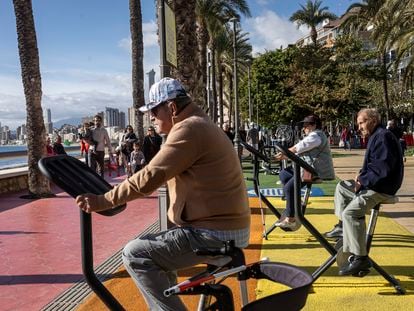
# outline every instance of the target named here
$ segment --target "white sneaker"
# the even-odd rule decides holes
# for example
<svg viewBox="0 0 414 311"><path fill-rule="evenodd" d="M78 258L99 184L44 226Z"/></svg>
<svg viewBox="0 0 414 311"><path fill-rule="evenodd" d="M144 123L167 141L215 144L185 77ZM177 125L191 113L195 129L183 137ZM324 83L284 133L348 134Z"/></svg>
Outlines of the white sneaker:
<svg viewBox="0 0 414 311"><path fill-rule="evenodd" d="M301 226L301 224L299 222L295 221L292 222L288 221L286 218L281 221L275 224L276 227L279 227L283 229L287 229L291 231L297 231Z"/></svg>

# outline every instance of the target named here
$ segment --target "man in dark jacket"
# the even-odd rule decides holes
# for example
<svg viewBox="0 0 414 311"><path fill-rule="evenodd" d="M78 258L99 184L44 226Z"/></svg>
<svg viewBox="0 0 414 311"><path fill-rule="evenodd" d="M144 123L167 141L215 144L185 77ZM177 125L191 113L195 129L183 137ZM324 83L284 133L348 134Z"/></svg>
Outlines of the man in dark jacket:
<svg viewBox="0 0 414 311"><path fill-rule="evenodd" d="M366 211L395 195L402 183L404 167L399 142L391 132L380 126L380 114L374 109L362 109L358 114L357 123L362 136L369 139L362 168L354 180L341 181L336 188L334 201L336 214L340 220L333 230L325 234L329 237L343 237L343 252L348 252L354 255L351 262L340 268L339 275L352 275L371 267L371 263L368 257L365 240L366 236L365 216Z"/></svg>

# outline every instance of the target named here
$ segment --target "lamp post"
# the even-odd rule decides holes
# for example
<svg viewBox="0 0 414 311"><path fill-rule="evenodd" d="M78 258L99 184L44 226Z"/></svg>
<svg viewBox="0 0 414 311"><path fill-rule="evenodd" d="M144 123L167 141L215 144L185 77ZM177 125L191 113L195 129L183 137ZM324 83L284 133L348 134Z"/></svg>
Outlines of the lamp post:
<svg viewBox="0 0 414 311"><path fill-rule="evenodd" d="M238 91L237 58L237 41L236 39L237 21L236 17L229 20L233 22L233 79L234 87L233 85L234 93L234 112L235 130L234 147L237 154L240 162L241 162L240 142L239 125L239 112L238 95Z"/></svg>
<svg viewBox="0 0 414 311"><path fill-rule="evenodd" d="M159 22L159 27L160 49L160 74L161 78L168 77L170 74L170 68L167 63L166 60L166 47L165 14L165 4L164 0L158 0L159 2L158 10Z"/></svg>
<svg viewBox="0 0 414 311"><path fill-rule="evenodd" d="M249 117L249 123L252 122L252 114L253 114L251 98L251 60L248 60L248 95L248 99Z"/></svg>

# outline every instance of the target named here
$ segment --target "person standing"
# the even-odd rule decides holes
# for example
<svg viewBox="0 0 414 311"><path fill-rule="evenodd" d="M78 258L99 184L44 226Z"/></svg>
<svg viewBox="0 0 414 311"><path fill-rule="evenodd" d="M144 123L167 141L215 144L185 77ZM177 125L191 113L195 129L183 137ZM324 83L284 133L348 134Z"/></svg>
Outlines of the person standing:
<svg viewBox="0 0 414 311"><path fill-rule="evenodd" d="M141 150L141 145L139 141L135 141L133 144L133 150L130 155L130 163L129 161L130 169L130 175L134 174L143 168L145 164L145 158L143 153Z"/></svg>
<svg viewBox="0 0 414 311"><path fill-rule="evenodd" d="M79 134L78 133L79 137L81 146L81 156L84 156L85 162L85 164L89 166L89 152L90 146L96 145L92 138L92 132L90 128L91 125L90 122L85 122Z"/></svg>
<svg viewBox="0 0 414 311"><path fill-rule="evenodd" d="M133 143L137 140L137 136L136 135L133 131L133 127L129 124L125 129L124 133L123 133L119 142L119 146L120 154L121 165L123 166L125 171L128 175L128 176L131 175L128 164L129 164L131 153L133 150Z"/></svg>
<svg viewBox="0 0 414 311"><path fill-rule="evenodd" d="M62 139L60 135L57 135L56 139L53 145L53 150L56 155L61 154L65 155L67 154L65 150L63 145L62 144Z"/></svg>
<svg viewBox="0 0 414 311"><path fill-rule="evenodd" d="M224 133L189 97L179 81L171 78L165 78L151 86L148 104L140 108L140 111L151 113L151 120L158 128L160 133L168 135L162 148L144 168L103 195L86 194L76 197L77 205L87 213L110 209L129 201L149 195L164 183L168 183L170 203L167 217L177 226L167 230L137 238L129 242L123 250L122 256L124 265L144 297L149 310L187 310L179 296L164 297L163 290L177 283L176 271L205 262L212 256L197 255L195 250L202 248L218 249L223 247L223 241L234 240L237 247L243 248L248 245L250 230L250 209L248 205L247 192L240 163L231 143Z"/></svg>
<svg viewBox="0 0 414 311"><path fill-rule="evenodd" d="M49 136L47 136L46 139L46 154L47 156L51 156L56 155L56 154L53 149L53 146L51 144L51 140Z"/></svg>
<svg viewBox="0 0 414 311"><path fill-rule="evenodd" d="M233 131L231 130L229 125L228 123L224 123L223 126L223 130L232 143L233 143L235 135Z"/></svg>
<svg viewBox="0 0 414 311"><path fill-rule="evenodd" d="M364 137L369 138L362 168L354 180L341 181L336 187L334 200L335 214L339 219L339 223L335 225L333 229L324 235L329 238L343 238L343 251L353 254L351 262L340 268L339 275L351 275L356 274L360 271L369 269L372 265L368 257L366 246L366 232L365 215L368 210L395 195L402 183L404 171L401 149L396 137L392 133L381 126L379 113L374 109L363 109L358 113L357 120L359 130Z"/></svg>
<svg viewBox="0 0 414 311"><path fill-rule="evenodd" d="M259 132L254 123L252 121L250 124L250 127L247 133L246 140L249 144L250 145L257 150L258 150L259 144Z"/></svg>
<svg viewBox="0 0 414 311"><path fill-rule="evenodd" d="M149 163L152 159L159 151L161 147L162 141L162 140L161 136L157 133L156 132L154 127L149 125L148 129L147 134L144 138L143 146L142 150L144 154L146 161L146 163Z"/></svg>
<svg viewBox="0 0 414 311"><path fill-rule="evenodd" d="M113 152L108 133L102 125L102 117L99 115L94 115L94 122L95 126L92 130L92 138L97 144L90 149L89 156L89 163L91 168L95 171L101 176L104 177L104 167L105 147L107 147L110 154L114 153Z"/></svg>

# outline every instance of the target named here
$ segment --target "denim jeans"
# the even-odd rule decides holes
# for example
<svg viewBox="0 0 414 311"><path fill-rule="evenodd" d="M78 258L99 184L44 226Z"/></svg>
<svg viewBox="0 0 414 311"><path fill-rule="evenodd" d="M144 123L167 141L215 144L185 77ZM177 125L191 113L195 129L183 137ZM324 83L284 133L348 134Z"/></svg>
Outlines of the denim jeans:
<svg viewBox="0 0 414 311"><path fill-rule="evenodd" d="M163 291L177 283L177 270L196 265L207 261L212 258L208 256L199 256L194 253L194 250L200 248L222 248L223 242L206 233L193 228L176 227L169 230L154 234L150 234L145 236L131 241L125 246L122 256L123 262L126 269L133 279L136 285L140 290L150 310L169 310L173 311L186 310L186 308L178 296L174 295L167 298L163 295Z"/></svg>
<svg viewBox="0 0 414 311"><path fill-rule="evenodd" d="M294 190L294 183L293 172L292 168L288 168L280 171L279 176L280 181L283 185L283 191L286 201L286 208L285 215L288 217L295 217L294 198L295 193Z"/></svg>

